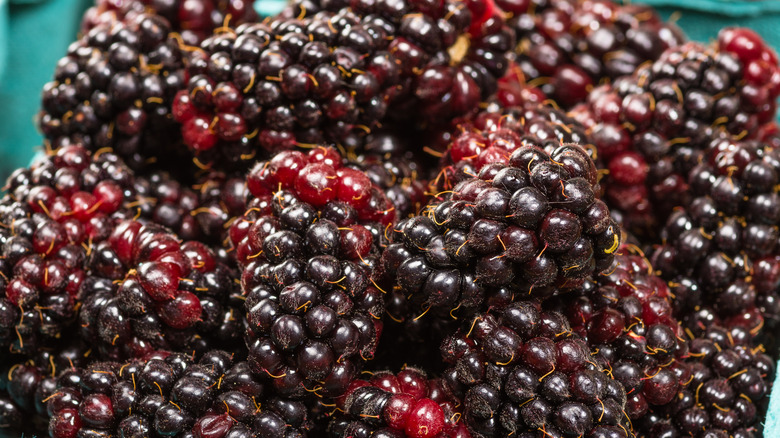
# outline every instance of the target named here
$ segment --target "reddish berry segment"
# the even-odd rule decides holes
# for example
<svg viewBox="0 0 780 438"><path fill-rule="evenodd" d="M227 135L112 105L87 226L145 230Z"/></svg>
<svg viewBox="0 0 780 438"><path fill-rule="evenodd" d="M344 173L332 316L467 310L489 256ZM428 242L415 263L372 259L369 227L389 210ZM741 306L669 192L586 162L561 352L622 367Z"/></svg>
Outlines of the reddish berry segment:
<svg viewBox="0 0 780 438"><path fill-rule="evenodd" d="M397 374L386 372L374 373L370 381L356 380L342 397L336 401L343 413L333 417L328 428L329 436L395 436L413 438L453 437L464 437L469 436L462 422L458 422L460 402L443 392L442 382L437 379L429 379L421 370L407 368Z"/></svg>
<svg viewBox="0 0 780 438"><path fill-rule="evenodd" d="M394 319L415 318L430 310L447 312L457 307L464 311L504 302L519 293L545 297L556 287L576 288L588 277L609 267L619 244L619 230L602 202L595 199L594 188L596 169L588 154L576 145L559 146L550 154L534 145L515 145L506 164L494 163L482 167L478 177L465 177L421 215L401 221L392 234L393 243L385 250L382 259L382 279L394 296L388 309Z"/></svg>
<svg viewBox="0 0 780 438"><path fill-rule="evenodd" d="M99 345L101 353L110 357L136 357L155 349L185 349L203 351L212 342L223 342L219 345L233 345L241 340L241 333L235 331L241 327L242 319L235 308L241 302L235 298L239 289L234 280L236 274L218 259L216 254L200 242L180 242L175 234L159 226L129 220L118 223L108 239L94 247L95 255L88 262L87 294L79 315L81 337Z"/></svg>
<svg viewBox="0 0 780 438"><path fill-rule="evenodd" d="M614 266L606 273L584 284L582 288L574 293L556 298L545 304L561 311L566 316L574 331L587 340L593 358L611 371L613 378L621 383L628 395L626 414L634 423L644 418L653 406L666 405L686 383L690 376L689 366L685 363L688 353L688 345L685 341L682 329L672 314L671 294L665 281L653 274L652 266L633 246L624 244L615 259Z"/></svg>
<svg viewBox="0 0 780 438"><path fill-rule="evenodd" d="M301 401L279 398L254 379L246 362L235 361L231 353L213 349L201 354L197 363L188 355L181 353L155 352L142 359L138 358L125 363L93 361L87 365L65 367L54 377L41 377L46 367L14 366L9 373L14 401L23 402L25 396L35 402L38 413L46 419L50 437L99 436L103 434L128 437L145 436L168 436L191 432L196 437L254 436L265 433L274 436L304 436L312 426L308 407ZM20 403L15 406L34 414L35 409ZM26 387L22 393L17 389L23 381ZM256 408L262 402L262 410Z"/></svg>
<svg viewBox="0 0 780 438"><path fill-rule="evenodd" d="M96 245L108 238L115 220L129 214L126 206L134 194L132 173L116 155L108 153L90 157L84 148L68 145L29 169L20 169L13 173L6 182L7 193L0 203L0 220L5 226L0 231L3 241L0 286L4 292L0 298L0 349L6 353L31 353L39 349L48 339L59 338L75 318L78 307L85 296L83 289L85 279L88 274L87 263L91 245Z"/></svg>
<svg viewBox="0 0 780 438"><path fill-rule="evenodd" d="M235 25L245 22L257 21L258 17L251 1L235 0L226 1L204 0L170 0L166 1L152 0L134 0L130 1L116 0L97 0L95 5L87 10L82 20L82 31L85 33L101 24L112 23L118 20L130 22L139 14L152 11L156 15L163 17L172 25L172 31L179 33L183 41L190 45L196 44L212 33L214 29L224 25L228 19L230 25Z"/></svg>

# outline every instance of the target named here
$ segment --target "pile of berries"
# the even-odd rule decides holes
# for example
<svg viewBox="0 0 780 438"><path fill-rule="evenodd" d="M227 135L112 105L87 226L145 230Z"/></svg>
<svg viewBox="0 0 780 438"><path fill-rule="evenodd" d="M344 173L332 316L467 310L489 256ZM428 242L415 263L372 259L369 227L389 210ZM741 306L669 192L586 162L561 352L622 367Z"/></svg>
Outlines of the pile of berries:
<svg viewBox="0 0 780 438"><path fill-rule="evenodd" d="M727 28L709 45L692 42L648 7L614 4L608 0L293 0L280 14L260 20L250 0L98 0L82 19L83 36L72 44L42 92L38 126L45 137L43 158L9 175L0 203L0 432L52 437L328 438L749 438L761 436L778 355L780 319L780 127L775 123L780 72L777 54L750 29Z"/></svg>

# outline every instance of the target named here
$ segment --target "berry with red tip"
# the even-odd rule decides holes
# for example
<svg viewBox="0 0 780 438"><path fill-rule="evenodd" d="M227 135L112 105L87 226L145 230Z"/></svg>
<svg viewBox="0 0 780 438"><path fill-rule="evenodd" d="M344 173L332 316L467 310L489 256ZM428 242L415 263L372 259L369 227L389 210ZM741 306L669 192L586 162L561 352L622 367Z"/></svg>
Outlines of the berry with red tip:
<svg viewBox="0 0 780 438"><path fill-rule="evenodd" d="M441 380L428 378L423 371L412 368L406 368L396 374L387 371L374 373L369 381L363 380L355 380L345 394L337 400L337 405L343 413L334 416L330 421L328 428L329 436L335 437L350 436L393 436L414 438L451 437L468 436L463 423L458 421L461 402L445 392Z"/></svg>
<svg viewBox="0 0 780 438"><path fill-rule="evenodd" d="M306 155L297 151L283 151L269 161L258 163L246 179L250 194L246 214L234 222L229 232L242 271L241 286L246 299L245 306L248 319L247 341L251 369L262 378L271 382L280 394L302 396L308 391L327 396L339 396L355 377L364 359L373 357L382 328L384 305L381 291L370 281L384 242L384 230L395 222L395 214L391 203L365 173L342 165L343 159L333 148L317 147Z"/></svg>

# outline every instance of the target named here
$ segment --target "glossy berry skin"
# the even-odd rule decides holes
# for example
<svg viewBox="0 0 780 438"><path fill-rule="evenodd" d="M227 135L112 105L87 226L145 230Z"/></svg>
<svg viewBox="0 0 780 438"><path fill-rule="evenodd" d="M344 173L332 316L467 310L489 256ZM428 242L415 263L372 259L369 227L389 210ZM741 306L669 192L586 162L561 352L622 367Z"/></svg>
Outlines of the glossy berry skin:
<svg viewBox="0 0 780 438"><path fill-rule="evenodd" d="M136 195L133 204L141 216L172 230L183 240L196 240L212 245L220 244L225 238L225 224L233 218L241 215L244 211L246 189L243 177L227 175L221 172L210 172L203 175L191 186L184 184L173 174L156 170L136 177L134 186Z"/></svg>
<svg viewBox="0 0 780 438"><path fill-rule="evenodd" d="M683 331L673 313L672 297L665 281L654 274L652 266L634 244L622 244L613 266L606 272L587 282L575 293L555 297L546 304L551 308L559 309L567 318L574 332L586 339L593 359L612 370L612 376L621 383L629 396L625 414L633 421L640 421L653 406L662 406L668 404L686 382L690 371L687 363L688 347Z"/></svg>
<svg viewBox="0 0 780 438"><path fill-rule="evenodd" d="M221 33L203 41L188 66L189 84L174 100L174 118L182 124L182 138L201 163L209 163L221 168L244 167L260 152L274 152L325 142L351 147L392 113L435 116L465 113L495 89L495 78L501 76L506 66L506 53L513 47L512 35L498 14L476 19L468 8L462 8L457 2L443 2L435 6L406 3L389 5L371 4L330 4L325 7L307 2L291 7L267 24L241 25L233 32ZM470 57L459 54L451 59L457 67L444 67L451 58L446 48L460 44L474 48ZM476 25L474 40L470 43L467 37L457 38L471 25ZM404 11L401 17L391 10Z"/></svg>
<svg viewBox="0 0 780 438"><path fill-rule="evenodd" d="M123 21L111 20L97 25L69 47L68 54L59 61L52 81L44 86L38 118L39 128L54 149L76 144L81 145L92 151L109 148L124 159L131 168L138 169L148 167L151 162L171 160L178 155L176 146L180 141L171 113L172 100L177 91L185 87L184 67L179 43L169 35L171 31L170 24L161 16L143 13L137 13Z"/></svg>
<svg viewBox="0 0 780 438"><path fill-rule="evenodd" d="M525 94L531 92L527 86L518 82L517 78L507 74L504 90L491 97L490 102L485 109L477 113L453 121L454 128L447 136L447 142L439 147L445 151L439 165L440 170L432 183L438 191L450 190L459 182L474 175L478 175L485 166L498 163L508 163L513 151L524 146L536 146L550 154L562 144L575 143L584 149L599 168L604 167L598 160L596 150L583 125L550 104L537 102ZM594 175L589 175L589 180L599 183ZM596 187L595 191L598 195L601 189Z"/></svg>
<svg viewBox="0 0 780 438"><path fill-rule="evenodd" d="M568 437L585 436L600 428L614 429L617 436L628 437L627 421L623 415L627 395L620 383L611 379L598 363L591 360L586 342L571 331L565 317L561 313L542 311L539 301L518 301L506 306L503 310L477 314L474 319L465 321L458 332L445 340L441 347L442 359L451 366L444 373L445 388L464 401L463 418L472 436L493 437L514 435L540 437L546 432Z"/></svg>
<svg viewBox="0 0 780 438"><path fill-rule="evenodd" d="M213 30L226 24L235 26L244 22L256 21L258 17L251 3L240 0L232 0L224 2L209 0L177 0L169 1L147 0L121 1L111 0L101 0L86 11L82 20L82 29L84 33L99 25L119 21L129 22L136 16L142 13L151 11L155 14L165 18L171 25L171 30L180 34L182 40L189 45L197 44L211 34Z"/></svg>
<svg viewBox="0 0 780 438"><path fill-rule="evenodd" d="M767 60L744 61L731 45L728 35L739 34L742 30L724 29L717 47L707 47L693 42L667 50L654 62L641 66L629 76L623 76L611 84L598 87L589 95L587 101L572 109L572 115L590 130L591 137L609 172L604 182L607 203L622 216L623 225L643 239L658 239L658 231L676 206L688 206L692 200L692 172L705 153L724 140L735 141L761 138L765 124L770 123L776 111L776 98L780 92L780 70L772 51L756 38L753 44ZM763 78L759 83L754 80L752 71Z"/></svg>
<svg viewBox="0 0 780 438"><path fill-rule="evenodd" d="M761 436L760 423L775 371L774 363L766 354L761 353L762 345L756 349L743 345L737 345L728 338L717 340L710 339L713 333L707 333L706 337L696 338L690 342L690 381L673 399L668 405L657 407L637 426L645 430L648 437L668 436L669 433L694 434L702 427L715 436Z"/></svg>
<svg viewBox="0 0 780 438"><path fill-rule="evenodd" d="M44 346L47 340L60 337L65 328L75 320L78 307L84 298L82 286L88 273L87 262L90 244L97 245L108 237L114 221L129 213L127 205L134 196L132 172L115 154L107 153L92 157L83 147L69 146L59 150L28 169L19 169L9 177L6 194L0 202L0 222L9 225L0 231L3 244L1 269L2 273L0 304L0 348L6 353L31 353Z"/></svg>
<svg viewBox="0 0 780 438"><path fill-rule="evenodd" d="M511 13L507 23L517 32L518 44L516 61L525 77L532 84L538 84L541 91L562 106L568 108L585 100L593 87L621 76L631 75L639 65L659 58L664 50L681 45L686 39L680 29L672 23L664 22L651 7L636 5L620 5L604 0L588 2L570 1L552 1L548 2L528 1L498 1L498 5Z"/></svg>
<svg viewBox="0 0 780 438"><path fill-rule="evenodd" d="M392 203L399 218L407 217L418 213L427 203L429 196L427 192L427 168L424 157L414 151L414 141L400 133L400 127L393 127L389 129L375 131L367 137L360 149L364 152L345 164L350 167L354 167L365 172L373 184L381 188Z"/></svg>
<svg viewBox="0 0 780 438"><path fill-rule="evenodd" d="M107 434L122 436L167 435L190 432L199 437L211 437L245 433L270 433L277 436L304 436L311 425L308 418L307 408L302 402L279 398L253 378L246 362L235 362L231 353L219 350L210 350L201 355L196 363L190 356L180 353L156 352L145 358L123 363L107 362L93 362L85 366L71 369L67 372L78 377L66 379L64 373L57 379L46 402L49 434L53 437L92 436ZM68 394L67 403L61 394Z"/></svg>
<svg viewBox="0 0 780 438"><path fill-rule="evenodd" d="M331 437L351 436L356 433L367 433L380 436L394 436L414 438L447 437L466 436L464 423L458 421L460 401L443 391L442 382L437 379L430 379L422 371L412 368L407 368L396 374L386 371L373 374L370 380L354 380L345 394L337 400L337 405L344 412L334 416L329 422L328 432Z"/></svg>
<svg viewBox="0 0 780 438"><path fill-rule="evenodd" d="M402 294L406 299L392 299L400 307L387 308L394 319L415 318L429 310L475 309L501 305L519 295L548 296L554 287L575 288L590 275L606 269L611 263L620 241L619 231L603 203L595 198L596 169L587 153L576 145L562 145L550 154L540 147L528 145L515 148L506 164L496 163L484 166L477 176L463 179L445 193L422 214L402 221L393 230L392 243L382 256L383 281L394 294Z"/></svg>
<svg viewBox="0 0 780 438"><path fill-rule="evenodd" d="M387 114L394 119L408 119L411 123L419 122L402 114L412 114L434 125L441 124L442 119L454 117L470 112L480 101L496 91L497 79L503 75L509 63L509 55L515 44L515 33L506 25L504 12L493 0L476 0L460 4L449 1L427 4L420 4L405 0L400 2L388 1L327 2L315 0L298 0L283 15L292 17L326 11L337 13L347 6L364 20L382 28L392 38L387 48L399 61L402 71L402 82L411 76L411 86L406 93L399 95Z"/></svg>
<svg viewBox="0 0 780 438"><path fill-rule="evenodd" d="M221 346L240 344L243 318L238 310L241 302L236 273L218 259L216 254L205 244L192 241L181 242L176 234L160 226L133 220L125 220L117 223L106 240L97 245L88 261L87 276L84 287L85 299L79 313L80 331L82 337L98 345L102 354L115 359L143 356L156 349L198 351L206 351L219 341Z"/></svg>
<svg viewBox="0 0 780 438"><path fill-rule="evenodd" d="M319 146L306 155L296 151L281 152L270 161L258 163L246 179L250 194L245 215L234 222L229 232L238 262L242 268L241 287L244 295L248 326L246 338L252 370L261 378L272 383L281 394L298 397L315 393L331 397L340 395L355 377L363 362L373 357L382 328L384 305L381 291L370 281L384 242L384 230L395 222L395 212L391 203L365 173L342 165L344 158L334 149Z"/></svg>
<svg viewBox="0 0 780 438"><path fill-rule="evenodd" d="M777 275L777 250L774 236L779 217L774 214L779 200L773 188L780 169L777 150L751 141L720 141L704 155L702 162L691 170L689 182L693 199L688 207L676 210L670 217L661 233L666 243L655 249L652 259L662 278L672 282L672 291L675 295L674 310L683 323L697 335L707 326L716 323L727 327L740 326L757 336L764 325L775 326L778 316L776 281ZM705 313L711 314L715 319L700 318Z"/></svg>

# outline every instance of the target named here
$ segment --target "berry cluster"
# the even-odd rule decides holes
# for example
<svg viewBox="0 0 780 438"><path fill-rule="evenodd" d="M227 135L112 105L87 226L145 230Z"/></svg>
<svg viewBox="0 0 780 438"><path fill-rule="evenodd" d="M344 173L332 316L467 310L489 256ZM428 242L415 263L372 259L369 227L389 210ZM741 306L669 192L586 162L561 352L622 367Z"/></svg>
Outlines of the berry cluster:
<svg viewBox="0 0 780 438"><path fill-rule="evenodd" d="M774 361L758 349L754 350L742 345L735 345L733 340L725 339L718 341L706 338L697 338L690 342L690 378L683 389L673 397L671 403L655 409L642 421L648 438L659 438L668 436L761 437L759 410L769 391L775 372Z"/></svg>
<svg viewBox="0 0 780 438"><path fill-rule="evenodd" d="M342 165L343 159L334 149L316 148L307 155L293 151L277 154L271 161L258 163L248 176L247 185L252 198L247 204L248 212L233 224L229 233L236 250L237 260L242 266L241 288L246 297L247 339L250 366L261 377L273 380L274 387L283 394L301 396L304 390L332 397L342 394L356 376L363 360L373 357L382 328L384 309L382 294L370 281L383 243L385 228L392 226L395 217L391 203L365 173Z"/></svg>
<svg viewBox="0 0 780 438"><path fill-rule="evenodd" d="M554 286L574 288L587 277L609 267L619 246L619 229L611 219L605 205L594 197L595 167L585 151L575 145L564 145L549 154L538 146L517 146L506 164L492 163L483 167L478 176L462 180L437 203L430 206L425 214L401 221L395 228L391 244L383 254L382 267L386 282L394 286L394 292L410 297L411 310L420 313L429 308L474 308L494 299L511 301L515 295L534 293L543 297Z"/></svg>
<svg viewBox="0 0 780 438"><path fill-rule="evenodd" d="M701 158L701 154L723 137L756 138L762 131L759 127L772 119L776 109L775 101L780 91L780 71L775 54L767 48L757 35L746 29L728 30L720 32L718 47L706 47L696 43L689 43L666 52L654 63L640 67L630 76L622 77L611 85L599 87L589 94L587 102L573 109L577 118L590 129L592 140L605 163L610 183L605 195L608 202L624 215L624 224L637 234L652 236L665 221L672 209L690 202L688 179L691 171Z"/></svg>
<svg viewBox="0 0 780 438"><path fill-rule="evenodd" d="M67 56L59 61L52 81L44 86L38 126L53 149L71 145L81 145L93 151L109 148L119 155L134 169L139 169L153 162L171 160L178 152L180 141L171 117L172 99L185 84L184 67L179 43L170 36L170 24L158 15L140 14L129 20L98 25L69 47Z"/></svg>
<svg viewBox="0 0 780 438"><path fill-rule="evenodd" d="M591 360L587 343L572 332L565 317L561 313L544 311L536 301L516 301L497 311L477 315L442 344L442 357L451 367L444 374L445 389L463 400L463 419L474 437L499 437L515 435L532 437L555 436L569 437L590 436L629 437L629 426L624 413L627 394L619 381L611 379L599 365Z"/></svg>
<svg viewBox="0 0 780 438"><path fill-rule="evenodd" d="M598 157L583 126L560 110L550 105L502 96L495 96L496 102L491 103L487 108L472 116L459 121L456 131L449 139L444 155L439 165L442 170L434 182L436 187L442 190L449 190L463 180L479 174L485 166L500 163L508 163L512 154L516 149L527 146L532 146L551 154L563 144L576 144L583 148L593 160ZM597 175L589 173L588 178L592 185L597 183ZM511 106L505 104L507 100L519 103Z"/></svg>
<svg viewBox="0 0 780 438"><path fill-rule="evenodd" d="M3 352L34 353L45 340L59 337L66 326L74 321L79 302L85 297L82 287L87 275L87 261L91 246L103 241L111 234L115 218L127 214L126 203L133 191L133 175L115 154L107 153L91 156L84 148L67 145L31 168L17 170L9 178L5 188L6 194L0 201L0 238L3 242L0 263L0 285L4 293L0 297L0 348Z"/></svg>
<svg viewBox="0 0 780 438"><path fill-rule="evenodd" d="M175 234L156 224L143 225L140 221L126 220L117 224L107 239L93 247L87 264L88 275L81 288L85 298L79 314L81 336L98 346L104 356L114 358L139 357L158 349L205 352L209 345L204 338L211 337L222 342L240 342L243 314L240 309L243 301L238 288L236 275L227 267L219 263L212 251L199 241L180 242Z"/></svg>
<svg viewBox="0 0 780 438"><path fill-rule="evenodd" d="M87 32L93 28L106 23L113 23L117 21L131 21L136 15L150 11L167 19L172 26L172 30L180 34L183 41L191 45L197 44L211 34L213 30L227 24L235 25L244 22L256 21L258 17L252 6L253 1L239 0L142 0L138 1L116 0L97 0L96 5L87 10L82 20L82 31Z"/></svg>
<svg viewBox="0 0 780 438"><path fill-rule="evenodd" d="M39 118L47 156L8 177L0 211L0 432L60 438L680 438L758 438L762 430L779 350L780 291L780 127L774 122L780 83L778 56L752 30L726 28L710 46L689 42L673 23L664 23L651 8L591 0L294 0L279 14L260 21L250 0L98 0L83 18L83 35L71 46L44 90Z"/></svg>
<svg viewBox="0 0 780 438"><path fill-rule="evenodd" d="M612 269L592 282L588 282L574 294L561 295L551 302L551 306L561 310L567 317L574 332L586 339L593 358L610 371L612 377L622 384L627 394L626 413L632 421L637 421L646 415L650 406L660 406L668 404L690 377L690 371L682 361L688 355L688 347L678 322L672 315L671 294L665 281L653 274L652 267L647 259L637 250L630 246L623 246Z"/></svg>
<svg viewBox="0 0 780 438"><path fill-rule="evenodd" d="M755 142L734 142L725 140L716 143L703 157L702 161L691 170L689 178L691 201L688 207L675 210L660 233L665 243L654 250L653 259L655 267L661 270L665 279L671 281L675 295L675 310L680 316L708 310L713 317L728 319L753 331L758 331L766 320L774 326L780 316L780 300L776 287L780 279L780 260L778 256L777 240L780 221L780 199L775 191L780 179L780 150L764 147Z"/></svg>
<svg viewBox="0 0 780 438"><path fill-rule="evenodd" d="M497 0L498 4L513 16L507 22L518 33L517 61L525 78L532 84L537 84L544 94L553 98L563 106L568 107L584 101L594 86L633 73L640 64L658 59L665 50L682 44L686 38L674 24L662 21L656 12L647 6L635 5L621 5L605 0L588 1L506 0Z"/></svg>
<svg viewBox="0 0 780 438"><path fill-rule="evenodd" d="M403 436L413 438L455 438L469 436L463 422L458 422L460 402L447 393L441 380L428 378L423 371L412 368L406 368L396 374L387 371L373 373L370 380L354 380L344 395L338 399L337 406L340 412L329 424L329 437L388 437Z"/></svg>

